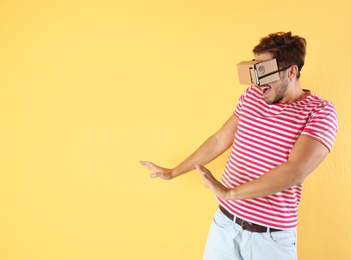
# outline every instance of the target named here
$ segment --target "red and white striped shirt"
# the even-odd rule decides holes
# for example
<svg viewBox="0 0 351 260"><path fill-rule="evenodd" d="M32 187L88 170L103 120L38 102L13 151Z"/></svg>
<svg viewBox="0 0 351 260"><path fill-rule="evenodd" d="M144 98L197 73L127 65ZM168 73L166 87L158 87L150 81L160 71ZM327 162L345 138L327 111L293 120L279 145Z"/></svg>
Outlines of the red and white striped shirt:
<svg viewBox="0 0 351 260"><path fill-rule="evenodd" d="M234 113L239 119L238 126L231 152L227 161L221 181L227 187L232 188L258 178L270 170L287 161L292 148L300 135L306 135L317 140L327 147L330 151L334 143L337 129L337 117L334 105L310 93L304 98L293 103L268 105L263 99L262 92L259 88L251 86L241 96L237 107ZM300 201L303 186L299 185L265 197L250 199L225 201L217 198L219 203L231 213L250 222L278 229L291 229L297 227L298 217L298 205Z"/></svg>

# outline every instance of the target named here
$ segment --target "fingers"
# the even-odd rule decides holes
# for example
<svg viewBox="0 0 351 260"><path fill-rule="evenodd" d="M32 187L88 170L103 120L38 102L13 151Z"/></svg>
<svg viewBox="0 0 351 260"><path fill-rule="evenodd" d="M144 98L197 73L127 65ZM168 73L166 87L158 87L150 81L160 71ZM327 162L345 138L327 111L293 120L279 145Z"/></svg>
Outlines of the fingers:
<svg viewBox="0 0 351 260"><path fill-rule="evenodd" d="M172 170L170 169L161 167L156 165L151 162L147 161L139 161L140 164L145 167L152 172L149 176L152 178L161 178L167 180L173 179L172 178Z"/></svg>
<svg viewBox="0 0 351 260"><path fill-rule="evenodd" d="M213 185L216 180L208 169L201 165L196 165L196 168L200 173L205 182L204 187L212 190Z"/></svg>
<svg viewBox="0 0 351 260"><path fill-rule="evenodd" d="M196 168L200 173L205 180L206 182L206 180L211 181L211 182L216 180L212 174L208 169L201 165L196 165Z"/></svg>
<svg viewBox="0 0 351 260"><path fill-rule="evenodd" d="M157 166L151 162L147 161L139 161L140 164L148 169L148 170L153 171L157 168Z"/></svg>
<svg viewBox="0 0 351 260"><path fill-rule="evenodd" d="M200 175L205 175L208 171L204 166L196 164L195 166L197 170L202 174Z"/></svg>
<svg viewBox="0 0 351 260"><path fill-rule="evenodd" d="M224 186L221 182L216 179L208 169L201 165L196 165L197 170L199 171L205 182L204 187L209 189L217 196L222 199L226 200L230 199L230 193L229 189Z"/></svg>
<svg viewBox="0 0 351 260"><path fill-rule="evenodd" d="M149 176L152 178L160 178L164 179L164 173L160 172L153 172L155 173L151 173Z"/></svg>
<svg viewBox="0 0 351 260"><path fill-rule="evenodd" d="M139 161L139 163L143 166L148 167L148 166L152 165L152 163L148 161Z"/></svg>
<svg viewBox="0 0 351 260"><path fill-rule="evenodd" d="M152 162L146 161L139 161L140 164L148 169L148 170L153 171L155 171L149 175L151 176L149 177L153 178L160 177L158 172L155 172L157 167Z"/></svg>
<svg viewBox="0 0 351 260"><path fill-rule="evenodd" d="M144 166L149 162L146 161L139 161L140 164Z"/></svg>
<svg viewBox="0 0 351 260"><path fill-rule="evenodd" d="M218 181L212 174L208 169L201 165L196 165L197 170L199 171L201 175L205 182L204 187L207 188L208 188L215 192L216 186L219 182Z"/></svg>

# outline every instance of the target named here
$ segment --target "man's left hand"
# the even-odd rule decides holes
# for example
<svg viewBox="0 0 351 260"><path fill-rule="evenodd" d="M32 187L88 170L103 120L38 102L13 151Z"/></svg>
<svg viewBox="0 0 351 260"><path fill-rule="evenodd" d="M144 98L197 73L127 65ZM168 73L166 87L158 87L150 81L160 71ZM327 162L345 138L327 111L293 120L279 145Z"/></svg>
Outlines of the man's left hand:
<svg viewBox="0 0 351 260"><path fill-rule="evenodd" d="M229 200L230 190L217 180L208 169L201 165L196 165L196 168L200 173L205 182L205 187L210 189L216 196L224 200Z"/></svg>

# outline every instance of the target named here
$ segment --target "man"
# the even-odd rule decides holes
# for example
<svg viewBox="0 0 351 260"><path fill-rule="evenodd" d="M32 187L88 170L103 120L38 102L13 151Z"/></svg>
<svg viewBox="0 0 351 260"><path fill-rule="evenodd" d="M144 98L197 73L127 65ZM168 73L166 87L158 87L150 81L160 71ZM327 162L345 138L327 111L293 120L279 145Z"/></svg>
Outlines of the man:
<svg viewBox="0 0 351 260"><path fill-rule="evenodd" d="M337 128L337 116L333 104L318 97L300 86L300 71L304 63L306 51L306 42L303 37L293 36L290 32L271 34L263 38L253 51L257 63L269 61L276 62L278 68L274 72L278 78L271 82L253 84L243 93L233 114L215 134L209 138L191 155L175 168L171 169L161 167L149 162L142 161L141 164L152 171L151 177L169 180L195 169L199 171L205 182L205 186L213 191L220 205L210 228L204 255L204 259L216 260L233 259L268 260L297 259L296 244L296 233L298 210L304 180L326 157L334 144ZM231 145L232 147L221 181L216 180L209 170L202 166L210 162L227 150Z"/></svg>

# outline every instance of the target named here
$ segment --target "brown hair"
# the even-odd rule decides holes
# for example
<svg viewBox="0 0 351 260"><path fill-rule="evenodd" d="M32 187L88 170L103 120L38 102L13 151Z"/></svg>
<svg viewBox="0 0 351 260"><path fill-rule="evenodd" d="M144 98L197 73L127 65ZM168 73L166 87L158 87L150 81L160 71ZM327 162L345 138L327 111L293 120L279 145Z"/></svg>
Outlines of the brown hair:
<svg viewBox="0 0 351 260"><path fill-rule="evenodd" d="M260 54L266 52L270 52L277 61L279 68L283 68L289 66L296 65L300 68L296 78L300 78L300 71L304 63L306 52L306 47L307 43L305 39L299 36L294 36L289 32L279 32L277 33L269 34L268 36L261 38L260 42L253 50L254 54Z"/></svg>

